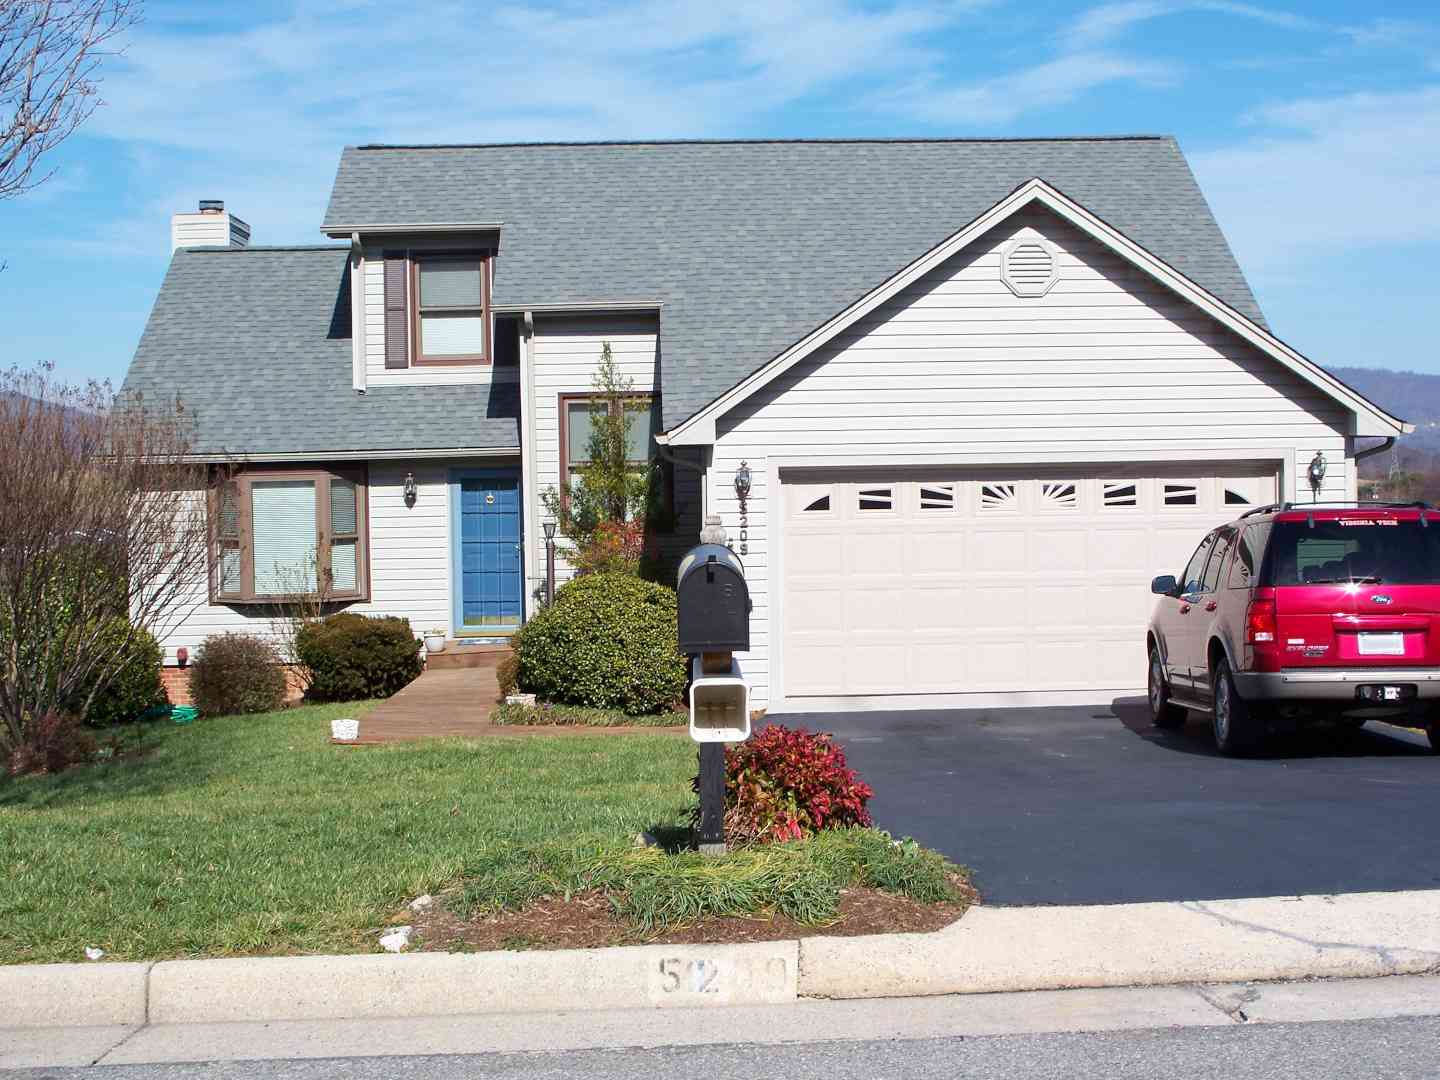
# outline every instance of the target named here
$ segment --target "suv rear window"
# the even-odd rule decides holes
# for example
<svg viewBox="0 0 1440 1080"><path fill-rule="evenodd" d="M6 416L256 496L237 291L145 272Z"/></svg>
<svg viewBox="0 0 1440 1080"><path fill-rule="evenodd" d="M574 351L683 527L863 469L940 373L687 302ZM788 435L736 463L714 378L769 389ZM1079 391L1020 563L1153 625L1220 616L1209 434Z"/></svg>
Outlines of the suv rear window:
<svg viewBox="0 0 1440 1080"><path fill-rule="evenodd" d="M1265 583L1277 586L1345 582L1354 580L1401 584L1440 584L1440 523L1424 528L1416 521L1373 520L1350 520L1315 521L1313 527L1305 522L1274 522L1266 563Z"/></svg>

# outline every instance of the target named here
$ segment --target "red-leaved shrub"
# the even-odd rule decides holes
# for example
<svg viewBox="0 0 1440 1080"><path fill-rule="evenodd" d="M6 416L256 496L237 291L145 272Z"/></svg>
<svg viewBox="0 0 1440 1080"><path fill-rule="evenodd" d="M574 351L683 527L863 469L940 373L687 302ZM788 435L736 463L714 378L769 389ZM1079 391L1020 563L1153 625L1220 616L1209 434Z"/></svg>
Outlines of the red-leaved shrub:
<svg viewBox="0 0 1440 1080"><path fill-rule="evenodd" d="M771 724L752 736L748 741L726 750L726 803L725 828L727 843L738 844L801 839L822 829L872 825L866 806L874 791L858 777L830 735ZM698 792L698 776L692 786Z"/></svg>
<svg viewBox="0 0 1440 1080"><path fill-rule="evenodd" d="M24 727L21 740L12 752L6 764L11 775L58 773L72 766L90 761L94 757L97 748L94 740L84 729L76 716L61 712L49 712L37 718L30 719Z"/></svg>
<svg viewBox="0 0 1440 1080"><path fill-rule="evenodd" d="M647 537L644 519L622 522L603 522L598 525L591 540L568 557L580 573L639 573L643 562L656 556L656 546L652 537Z"/></svg>

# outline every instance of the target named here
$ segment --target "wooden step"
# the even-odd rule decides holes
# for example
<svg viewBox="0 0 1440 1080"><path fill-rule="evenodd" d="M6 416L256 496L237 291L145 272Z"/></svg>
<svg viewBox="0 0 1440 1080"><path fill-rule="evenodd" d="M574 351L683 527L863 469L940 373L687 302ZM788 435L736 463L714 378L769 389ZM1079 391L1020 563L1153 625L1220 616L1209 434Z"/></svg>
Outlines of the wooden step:
<svg viewBox="0 0 1440 1080"><path fill-rule="evenodd" d="M443 669L490 667L497 666L511 651L510 644L464 644L449 640L443 653L426 653L426 664L429 669Z"/></svg>

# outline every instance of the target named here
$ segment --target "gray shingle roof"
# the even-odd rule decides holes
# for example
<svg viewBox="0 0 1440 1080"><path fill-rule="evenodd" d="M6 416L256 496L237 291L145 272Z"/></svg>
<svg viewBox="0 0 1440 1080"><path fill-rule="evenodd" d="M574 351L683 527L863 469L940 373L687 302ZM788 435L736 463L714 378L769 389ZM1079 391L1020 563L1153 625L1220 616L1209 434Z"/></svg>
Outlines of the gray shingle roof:
<svg viewBox="0 0 1440 1080"><path fill-rule="evenodd" d="M794 342L1035 176L1043 178L1242 313L1259 321L1260 310L1174 138L1137 137L1100 139L702 142L347 148L342 157L325 221L327 230L358 224L504 223L494 282L495 303L513 305L662 299L661 370L665 428L673 428Z"/></svg>
<svg viewBox="0 0 1440 1080"><path fill-rule="evenodd" d="M124 388L154 398L177 393L195 417L199 452L208 454L311 453L519 446L517 384L373 388L363 397L353 390L347 246L301 248L183 249L175 253L128 374Z"/></svg>

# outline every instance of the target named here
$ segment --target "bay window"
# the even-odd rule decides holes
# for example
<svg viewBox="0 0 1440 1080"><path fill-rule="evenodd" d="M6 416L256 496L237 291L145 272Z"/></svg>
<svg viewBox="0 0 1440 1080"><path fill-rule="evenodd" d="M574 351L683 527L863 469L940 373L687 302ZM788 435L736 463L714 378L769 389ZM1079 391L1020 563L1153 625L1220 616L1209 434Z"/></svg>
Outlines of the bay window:
<svg viewBox="0 0 1440 1080"><path fill-rule="evenodd" d="M247 471L220 484L211 501L213 544L211 591L213 600L229 603L270 602L308 595L344 600L364 599L368 594L367 554L365 547L366 488L363 470L339 469Z"/></svg>

